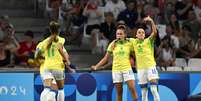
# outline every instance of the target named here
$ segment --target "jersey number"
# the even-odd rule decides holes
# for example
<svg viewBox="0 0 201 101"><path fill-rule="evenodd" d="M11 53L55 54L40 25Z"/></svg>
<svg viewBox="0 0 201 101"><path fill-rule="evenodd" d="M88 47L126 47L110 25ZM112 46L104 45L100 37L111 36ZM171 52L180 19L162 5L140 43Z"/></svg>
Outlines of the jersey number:
<svg viewBox="0 0 201 101"><path fill-rule="evenodd" d="M48 49L48 57L53 57L55 54L55 49L54 51L55 46L54 45L52 46Z"/></svg>

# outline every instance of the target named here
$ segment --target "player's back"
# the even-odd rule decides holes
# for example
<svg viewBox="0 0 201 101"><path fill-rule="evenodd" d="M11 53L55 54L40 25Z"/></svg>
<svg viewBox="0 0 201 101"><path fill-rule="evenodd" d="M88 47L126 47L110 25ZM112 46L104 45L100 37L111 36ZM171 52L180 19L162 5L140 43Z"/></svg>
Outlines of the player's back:
<svg viewBox="0 0 201 101"><path fill-rule="evenodd" d="M42 46L44 50L45 61L44 62L44 68L50 69L63 70L64 70L64 67L63 58L60 53L59 50L58 45L61 44L63 45L65 41L65 39L58 36L57 37L59 41L55 42L53 41L50 47L48 49L47 47L49 43L50 37L46 38L43 42L42 40Z"/></svg>

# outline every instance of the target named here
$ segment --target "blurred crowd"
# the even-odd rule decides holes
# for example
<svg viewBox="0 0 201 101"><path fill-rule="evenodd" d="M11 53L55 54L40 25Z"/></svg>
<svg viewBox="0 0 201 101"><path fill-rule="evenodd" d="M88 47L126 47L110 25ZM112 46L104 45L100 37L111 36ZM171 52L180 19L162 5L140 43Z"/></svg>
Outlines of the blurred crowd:
<svg viewBox="0 0 201 101"><path fill-rule="evenodd" d="M2 66L15 67L13 66L17 64L22 65L28 66L26 65L32 65L30 64L29 63L30 59L33 59L34 57L34 52L37 44L36 43L33 39L34 39L34 33L30 30L29 30L24 33L23 40L18 40L15 35L15 29L13 25L9 22L9 17L7 16L1 16L0 21L0 66Z"/></svg>
<svg viewBox="0 0 201 101"><path fill-rule="evenodd" d="M135 37L135 34L138 27L143 25L145 29L146 29L146 36L149 36L151 29L150 25L144 25L142 21L145 16L151 16L154 20L157 25L158 29L158 36L156 40L155 53L155 57L157 61L159 66L174 66L176 58L184 58L187 60L191 58L201 58L201 0L38 0L39 10L43 11L44 16L49 19L49 22L53 20L58 21L61 25L61 32L66 39L67 44L75 44L79 46L82 44L82 38L88 36L92 42L91 51L92 55L98 53L103 54L106 50L108 43L115 39L115 30L117 25L121 24L125 24L127 27L127 37ZM33 57L34 50L36 45L33 41L34 35L32 31L28 31L24 34L25 36L24 41L17 41L14 35L15 31L13 27L9 22L5 15L0 20L0 62L0 66L8 62L12 64L14 59L14 63L19 63L19 61L15 61L20 59L20 64L24 62L26 63L28 59Z"/></svg>

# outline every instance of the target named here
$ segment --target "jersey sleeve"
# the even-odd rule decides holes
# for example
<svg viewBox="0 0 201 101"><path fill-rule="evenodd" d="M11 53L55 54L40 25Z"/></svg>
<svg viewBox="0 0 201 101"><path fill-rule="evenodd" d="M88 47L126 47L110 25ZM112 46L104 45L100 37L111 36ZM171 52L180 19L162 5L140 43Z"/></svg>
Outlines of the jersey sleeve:
<svg viewBox="0 0 201 101"><path fill-rule="evenodd" d="M41 41L36 47L36 52L42 52L44 50L43 47L43 45Z"/></svg>
<svg viewBox="0 0 201 101"><path fill-rule="evenodd" d="M152 44L154 44L154 40L155 41L153 37L148 37L149 42Z"/></svg>
<svg viewBox="0 0 201 101"><path fill-rule="evenodd" d="M113 51L112 43L111 42L108 46L107 51L107 53L108 51L111 55Z"/></svg>
<svg viewBox="0 0 201 101"><path fill-rule="evenodd" d="M59 44L60 42L63 46L65 42L65 39L61 37L59 37Z"/></svg>
<svg viewBox="0 0 201 101"><path fill-rule="evenodd" d="M36 50L34 56L35 57L36 57L40 54L44 52L42 51L44 51L42 42L41 42L36 46Z"/></svg>
<svg viewBox="0 0 201 101"><path fill-rule="evenodd" d="M136 41L137 40L133 38L129 38L129 40L133 48L134 48Z"/></svg>
<svg viewBox="0 0 201 101"><path fill-rule="evenodd" d="M67 51L64 46L63 48L63 50L66 54Z"/></svg>

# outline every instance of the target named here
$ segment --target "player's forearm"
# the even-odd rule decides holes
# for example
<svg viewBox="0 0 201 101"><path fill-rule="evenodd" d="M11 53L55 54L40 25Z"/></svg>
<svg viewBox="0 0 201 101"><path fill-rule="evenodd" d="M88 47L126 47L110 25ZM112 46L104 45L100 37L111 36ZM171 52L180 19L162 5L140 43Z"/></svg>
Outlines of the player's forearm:
<svg viewBox="0 0 201 101"><path fill-rule="evenodd" d="M69 66L71 63L69 59L69 56L67 52L64 52L66 61L66 62Z"/></svg>
<svg viewBox="0 0 201 101"><path fill-rule="evenodd" d="M151 22L152 30L152 34L155 36L157 33L157 29L155 24L153 20L149 21Z"/></svg>
<svg viewBox="0 0 201 101"><path fill-rule="evenodd" d="M97 69L106 64L108 60L109 56L108 58L108 53L106 53L106 54L102 60L97 64L96 65Z"/></svg>
<svg viewBox="0 0 201 101"><path fill-rule="evenodd" d="M64 62L68 64L68 58L64 51L63 52L63 48L60 44L59 47L59 52L62 57L64 61Z"/></svg>
<svg viewBox="0 0 201 101"><path fill-rule="evenodd" d="M97 69L101 69L99 68L102 67L105 63L106 65L107 60L103 58L98 64L96 64Z"/></svg>

